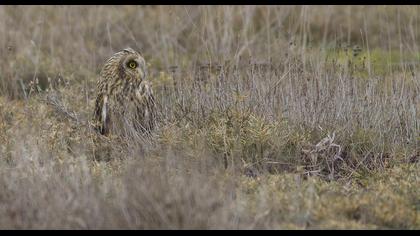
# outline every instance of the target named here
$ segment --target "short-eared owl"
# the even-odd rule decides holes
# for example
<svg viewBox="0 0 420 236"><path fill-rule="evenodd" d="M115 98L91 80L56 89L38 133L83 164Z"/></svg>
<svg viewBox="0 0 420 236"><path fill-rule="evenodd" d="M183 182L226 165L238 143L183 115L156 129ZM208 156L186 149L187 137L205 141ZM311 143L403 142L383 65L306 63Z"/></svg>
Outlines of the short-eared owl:
<svg viewBox="0 0 420 236"><path fill-rule="evenodd" d="M96 128L100 133L105 135L112 134L120 134L132 131L149 131L154 128L155 110L155 103L151 84L146 79L146 66L144 58L137 52L130 48L128 48L114 54L111 58L109 58L101 70L97 88L98 92L95 105L94 117L94 121Z"/></svg>

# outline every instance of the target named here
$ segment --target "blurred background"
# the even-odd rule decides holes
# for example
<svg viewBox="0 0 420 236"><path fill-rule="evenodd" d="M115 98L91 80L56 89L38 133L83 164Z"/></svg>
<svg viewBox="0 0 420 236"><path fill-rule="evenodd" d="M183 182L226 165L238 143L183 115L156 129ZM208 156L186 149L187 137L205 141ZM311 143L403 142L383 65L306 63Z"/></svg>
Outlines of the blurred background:
<svg viewBox="0 0 420 236"><path fill-rule="evenodd" d="M0 229L11 229L300 229L420 229L420 66L420 6L0 6L0 198ZM146 59L159 111L156 129L149 135L140 134L134 138L104 137L94 132L89 125L93 112L98 74L107 58L126 47L138 50Z"/></svg>
<svg viewBox="0 0 420 236"><path fill-rule="evenodd" d="M114 53L126 47L131 47L142 52L154 70L166 70L171 66L185 66L200 61L207 63L239 59L239 57L250 57L254 60L267 61L271 60L282 61L285 54L292 50L303 51L312 48L327 50L340 47L358 47L368 50L379 49L399 58L391 63L398 63L401 57L408 58L404 62L418 61L420 26L419 6L1 6L0 11L0 55L4 62L0 68L2 72L15 68L10 76L22 78L36 74L48 74L97 73L105 59ZM3 94L5 85L3 81Z"/></svg>

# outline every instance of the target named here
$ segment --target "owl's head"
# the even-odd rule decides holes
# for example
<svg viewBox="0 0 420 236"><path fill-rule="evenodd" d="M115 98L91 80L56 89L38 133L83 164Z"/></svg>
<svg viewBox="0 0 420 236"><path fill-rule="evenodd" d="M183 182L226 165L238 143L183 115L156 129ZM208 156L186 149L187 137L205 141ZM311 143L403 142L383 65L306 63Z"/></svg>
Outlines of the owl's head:
<svg viewBox="0 0 420 236"><path fill-rule="evenodd" d="M130 48L127 48L123 50L116 53L108 60L104 66L102 71L102 75L106 77L114 77L116 73L119 79L134 80L144 80L147 75L146 64L144 59L140 53Z"/></svg>

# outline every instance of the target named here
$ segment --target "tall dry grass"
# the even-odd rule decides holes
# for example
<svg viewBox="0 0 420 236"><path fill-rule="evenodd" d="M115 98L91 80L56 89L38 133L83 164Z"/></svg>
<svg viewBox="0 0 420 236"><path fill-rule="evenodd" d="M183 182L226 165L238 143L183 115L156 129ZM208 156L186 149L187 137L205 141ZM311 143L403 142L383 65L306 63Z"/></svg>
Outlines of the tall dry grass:
<svg viewBox="0 0 420 236"><path fill-rule="evenodd" d="M1 228L133 228L137 229L160 228L236 229L271 228L419 228L418 166L420 142L419 24L419 6L58 6L1 6L0 11L0 54L4 61L0 66L0 183L4 190L0 194ZM149 63L149 72L159 105L160 117L157 129L149 136L139 135L129 138L100 137L89 128L95 94L97 76L102 64L110 55L128 46L140 51Z"/></svg>

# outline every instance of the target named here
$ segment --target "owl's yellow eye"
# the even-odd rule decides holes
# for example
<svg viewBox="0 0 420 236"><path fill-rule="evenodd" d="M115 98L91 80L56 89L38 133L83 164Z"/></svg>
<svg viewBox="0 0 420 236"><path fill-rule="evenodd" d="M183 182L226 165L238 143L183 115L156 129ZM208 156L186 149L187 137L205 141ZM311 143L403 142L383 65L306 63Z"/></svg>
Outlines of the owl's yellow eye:
<svg viewBox="0 0 420 236"><path fill-rule="evenodd" d="M137 63L135 61L131 61L128 63L128 67L134 69L137 67Z"/></svg>

